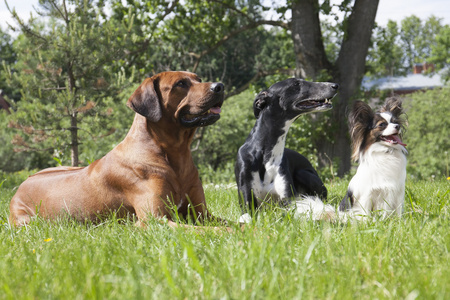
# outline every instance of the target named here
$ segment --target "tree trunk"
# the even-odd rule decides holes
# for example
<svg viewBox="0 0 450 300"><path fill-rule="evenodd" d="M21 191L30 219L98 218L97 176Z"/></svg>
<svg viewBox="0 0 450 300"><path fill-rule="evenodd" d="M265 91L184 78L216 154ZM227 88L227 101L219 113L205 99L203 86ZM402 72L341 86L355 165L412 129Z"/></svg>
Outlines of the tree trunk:
<svg viewBox="0 0 450 300"><path fill-rule="evenodd" d="M71 125L70 129L71 133L71 165L76 168L79 164L78 154L78 138L77 117L77 112L73 112L71 116Z"/></svg>
<svg viewBox="0 0 450 300"><path fill-rule="evenodd" d="M365 60L367 55L379 0L355 0L351 14L345 24L346 30L338 58L334 65L328 62L323 45L322 35L318 26L320 22L318 12L318 0L297 0L292 3L292 33L297 60L297 68L300 72L301 77L315 79L325 70L334 81L340 84L339 94L333 101L333 109L329 114L329 119L323 115L319 116L317 122L326 122L318 139L314 141L318 150L320 166L325 166L337 161L339 165L337 172L339 177L350 171L351 166L350 155L350 143L348 135L347 114L348 107L353 103L354 97L360 86L365 70Z"/></svg>
<svg viewBox="0 0 450 300"><path fill-rule="evenodd" d="M298 0L292 2L292 16L291 31L294 44L294 50L296 58L297 73L296 76L309 79L316 80L323 70L331 70L331 63L328 61L324 47L322 34L320 26L319 13L319 5L318 0Z"/></svg>
<svg viewBox="0 0 450 300"><path fill-rule="evenodd" d="M71 133L71 163L72 167L76 167L79 165L78 132L78 122L77 117L78 111L74 107L74 102L76 90L75 78L72 67L74 62L69 61L67 65L68 81L68 86L70 93L70 97L73 97L70 102L71 102L70 108L71 110L70 117L71 121L71 125L70 129ZM69 26L69 22L66 18L67 26ZM67 56L70 57L69 53Z"/></svg>

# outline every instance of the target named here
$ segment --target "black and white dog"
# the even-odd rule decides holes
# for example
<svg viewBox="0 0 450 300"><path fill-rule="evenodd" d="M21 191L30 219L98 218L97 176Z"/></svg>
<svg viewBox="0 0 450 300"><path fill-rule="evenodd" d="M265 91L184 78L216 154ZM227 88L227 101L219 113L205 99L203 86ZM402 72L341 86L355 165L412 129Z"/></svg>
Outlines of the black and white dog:
<svg viewBox="0 0 450 300"><path fill-rule="evenodd" d="M251 214L264 203L270 202L283 206L287 206L293 198L299 195L316 195L326 200L327 190L309 160L295 151L285 148L286 135L293 122L302 114L325 111L332 108L331 99L336 95L339 85L334 83L322 83L310 82L295 78L291 78L274 84L269 89L258 94L255 99L253 105L256 123L245 142L238 151L235 172L240 204L243 214L240 219L241 223L250 222Z"/></svg>
<svg viewBox="0 0 450 300"><path fill-rule="evenodd" d="M361 220L374 212L379 212L383 218L393 214L400 215L403 210L406 174L406 147L401 138L401 131L404 126L403 111L401 105L401 101L396 98L388 98L383 106L378 112L374 112L367 104L361 101L356 101L349 116L349 124L352 143L352 158L360 162L356 173L349 183L347 194L341 202L339 208L339 214L343 222L349 218ZM307 197L296 202L296 214L311 214L313 219L334 219L333 213L334 208L329 205L325 205L316 197Z"/></svg>

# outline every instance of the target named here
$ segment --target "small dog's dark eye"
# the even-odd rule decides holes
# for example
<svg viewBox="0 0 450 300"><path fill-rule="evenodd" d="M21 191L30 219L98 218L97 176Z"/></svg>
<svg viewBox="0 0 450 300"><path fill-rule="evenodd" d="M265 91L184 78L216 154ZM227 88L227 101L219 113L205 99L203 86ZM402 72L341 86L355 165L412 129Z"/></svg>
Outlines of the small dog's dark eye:
<svg viewBox="0 0 450 300"><path fill-rule="evenodd" d="M379 126L377 127L384 128L388 125L385 123L381 123L377 125Z"/></svg>

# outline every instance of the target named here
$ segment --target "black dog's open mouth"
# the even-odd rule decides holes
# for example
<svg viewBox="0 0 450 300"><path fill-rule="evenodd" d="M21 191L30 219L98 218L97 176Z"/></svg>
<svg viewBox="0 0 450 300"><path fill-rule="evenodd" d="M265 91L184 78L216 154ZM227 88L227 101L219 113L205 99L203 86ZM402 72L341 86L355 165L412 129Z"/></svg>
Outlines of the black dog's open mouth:
<svg viewBox="0 0 450 300"><path fill-rule="evenodd" d="M332 109L332 104L331 100L333 97L329 98L323 99L310 99L301 101L296 104L295 107L304 110L310 110L318 108L328 109Z"/></svg>
<svg viewBox="0 0 450 300"><path fill-rule="evenodd" d="M380 139L388 143L393 144L399 144L405 147L407 146L407 145L403 143L399 135L397 134L392 134L394 135L382 136L381 135Z"/></svg>
<svg viewBox="0 0 450 300"><path fill-rule="evenodd" d="M221 108L224 101L213 104L211 107L198 114L192 114L186 113L181 116L181 121L184 126L191 127L199 127L211 125L220 119Z"/></svg>

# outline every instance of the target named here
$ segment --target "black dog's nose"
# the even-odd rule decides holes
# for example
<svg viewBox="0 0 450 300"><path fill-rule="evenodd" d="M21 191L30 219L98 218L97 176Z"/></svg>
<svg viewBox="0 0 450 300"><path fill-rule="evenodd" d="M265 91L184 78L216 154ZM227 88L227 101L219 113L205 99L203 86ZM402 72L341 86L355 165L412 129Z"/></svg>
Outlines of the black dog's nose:
<svg viewBox="0 0 450 300"><path fill-rule="evenodd" d="M222 93L224 90L224 85L222 83L218 82L216 83L212 83L210 87L210 90L214 92L215 93Z"/></svg>
<svg viewBox="0 0 450 300"><path fill-rule="evenodd" d="M339 84L333 83L331 86L332 89L337 90L339 89Z"/></svg>

